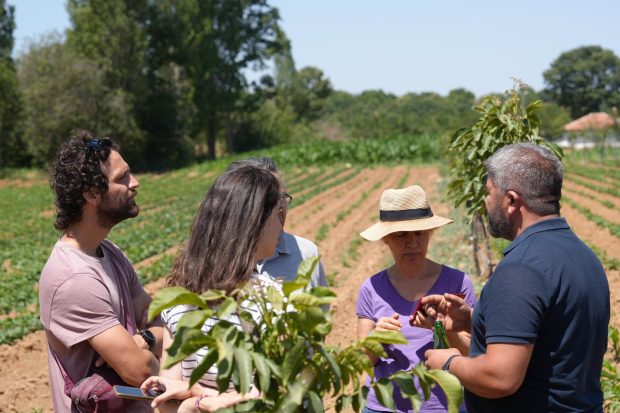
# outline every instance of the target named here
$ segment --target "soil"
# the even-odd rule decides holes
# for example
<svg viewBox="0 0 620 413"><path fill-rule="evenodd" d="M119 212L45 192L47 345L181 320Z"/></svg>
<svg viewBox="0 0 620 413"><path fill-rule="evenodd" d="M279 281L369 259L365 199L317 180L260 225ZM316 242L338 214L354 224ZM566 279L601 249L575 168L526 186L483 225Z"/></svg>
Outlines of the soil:
<svg viewBox="0 0 620 413"><path fill-rule="evenodd" d="M322 192L304 204L291 210L287 218L286 227L288 231L310 239L316 239L317 232L322 225L328 225L328 235L322 240L317 242L327 274L332 276L338 297L333 306L333 322L336 327L328 337L328 343L346 345L355 339L356 318L354 308L359 287L364 280L382 269L389 261L389 252L381 242L351 243L359 237L359 232L369 226L377 219L379 198L383 189L395 186L404 175L409 174L407 181L404 185L421 184L429 193L435 191L441 177L436 167L420 167L410 168L402 166L393 168L381 167L364 170L351 180ZM29 335L10 346L0 345L0 413L11 412L52 412L47 371L46 343L43 332L39 331ZM620 259L620 240L588 220L577 211L565 204L562 213L576 233L585 240L607 252L608 256ZM612 308L620 308L620 271L607 271L610 283ZM586 204L586 200L569 191L566 195L603 217L602 206L596 203ZM449 205L433 202L433 211L442 216L448 216L450 209ZM150 294L164 287L164 280L160 279L144 287ZM612 319L613 325L620 326L620 314L614 313ZM614 213L612 222L618 222L618 209L604 212ZM583 188L569 183L567 188L577 188L581 191L586 192ZM339 218L338 214L350 210L344 218ZM145 260L135 266L147 265L149 261ZM164 253L174 253L173 248ZM326 406L332 406L331 402L327 401ZM438 199L431 194L431 199ZM619 201L612 197L614 203Z"/></svg>

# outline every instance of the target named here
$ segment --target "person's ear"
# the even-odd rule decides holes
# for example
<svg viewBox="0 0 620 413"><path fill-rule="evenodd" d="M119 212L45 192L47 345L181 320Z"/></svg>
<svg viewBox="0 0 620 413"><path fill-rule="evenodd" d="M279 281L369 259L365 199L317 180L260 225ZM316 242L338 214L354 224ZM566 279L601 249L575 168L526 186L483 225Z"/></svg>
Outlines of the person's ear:
<svg viewBox="0 0 620 413"><path fill-rule="evenodd" d="M83 196L86 202L93 205L98 205L100 198L100 194L91 188L87 191L83 192Z"/></svg>
<svg viewBox="0 0 620 413"><path fill-rule="evenodd" d="M522 204L522 200L520 196L517 192L510 190L506 192L506 198L508 206L508 212L511 213L515 212L520 208Z"/></svg>

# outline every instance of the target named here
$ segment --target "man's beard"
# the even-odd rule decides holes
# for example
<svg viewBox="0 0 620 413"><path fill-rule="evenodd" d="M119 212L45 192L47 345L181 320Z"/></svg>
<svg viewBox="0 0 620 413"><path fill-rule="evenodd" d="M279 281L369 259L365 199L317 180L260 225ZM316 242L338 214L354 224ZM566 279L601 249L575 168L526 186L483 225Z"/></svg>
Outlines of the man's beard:
<svg viewBox="0 0 620 413"><path fill-rule="evenodd" d="M102 197L102 201L97 210L98 222L101 227L106 228L110 228L126 219L136 217L139 213L139 208L134 198L125 198L124 200L117 198L111 198L107 193Z"/></svg>
<svg viewBox="0 0 620 413"><path fill-rule="evenodd" d="M508 218L504 214L500 207L496 203L488 212L488 227L490 235L497 238L503 238L509 240L513 240L514 229L512 224Z"/></svg>

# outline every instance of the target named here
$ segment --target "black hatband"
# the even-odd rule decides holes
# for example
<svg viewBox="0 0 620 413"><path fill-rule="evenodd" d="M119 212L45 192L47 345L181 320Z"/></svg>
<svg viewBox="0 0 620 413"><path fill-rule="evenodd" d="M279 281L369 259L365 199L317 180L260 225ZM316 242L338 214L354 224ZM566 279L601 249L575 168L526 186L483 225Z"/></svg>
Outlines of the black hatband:
<svg viewBox="0 0 620 413"><path fill-rule="evenodd" d="M426 208L424 209L413 209L394 211L388 211L380 210L380 221L385 222L401 221L408 220L412 220L424 218L429 218L433 216L433 214L430 208Z"/></svg>

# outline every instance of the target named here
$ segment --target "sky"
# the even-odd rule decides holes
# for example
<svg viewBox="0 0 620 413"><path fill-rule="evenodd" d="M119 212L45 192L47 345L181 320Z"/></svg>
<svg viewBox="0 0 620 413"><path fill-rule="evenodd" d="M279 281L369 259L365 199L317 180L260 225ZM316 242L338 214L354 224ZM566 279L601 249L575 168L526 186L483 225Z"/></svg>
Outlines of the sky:
<svg viewBox="0 0 620 413"><path fill-rule="evenodd" d="M598 45L620 56L620 0L521 0L517 2L493 0L273 0L269 3L279 8L282 27L291 41L293 56L298 70L307 65L320 68L336 89L354 93L375 88L398 95L409 93L434 92L444 95L457 88L464 88L479 96L493 92L501 92L512 87L512 78L517 77L537 90L544 88L543 73L560 54L581 46ZM16 55L25 50L28 39L34 39L52 30L62 32L70 26L64 0L8 0L16 9Z"/></svg>

